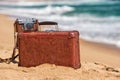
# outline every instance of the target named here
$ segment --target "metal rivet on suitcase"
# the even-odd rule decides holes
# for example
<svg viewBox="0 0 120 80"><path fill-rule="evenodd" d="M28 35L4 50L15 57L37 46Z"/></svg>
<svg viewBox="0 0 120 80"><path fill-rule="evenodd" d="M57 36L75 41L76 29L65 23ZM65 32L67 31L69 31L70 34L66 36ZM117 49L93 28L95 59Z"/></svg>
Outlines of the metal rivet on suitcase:
<svg viewBox="0 0 120 80"><path fill-rule="evenodd" d="M74 33L70 33L69 37L67 38L75 38L75 34Z"/></svg>

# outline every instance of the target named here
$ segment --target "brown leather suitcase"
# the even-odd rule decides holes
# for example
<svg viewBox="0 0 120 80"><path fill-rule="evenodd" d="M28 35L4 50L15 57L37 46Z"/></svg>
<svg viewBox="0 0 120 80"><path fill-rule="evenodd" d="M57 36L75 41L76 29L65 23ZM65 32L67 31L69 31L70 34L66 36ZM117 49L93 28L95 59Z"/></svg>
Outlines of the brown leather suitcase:
<svg viewBox="0 0 120 80"><path fill-rule="evenodd" d="M19 66L29 67L33 66L37 66L44 63L57 64L55 65L67 66L75 68L79 68L81 66L80 61L79 43L79 32L77 31L59 31L47 32L44 31L40 32L22 32L18 33L18 40L19 62Z"/></svg>

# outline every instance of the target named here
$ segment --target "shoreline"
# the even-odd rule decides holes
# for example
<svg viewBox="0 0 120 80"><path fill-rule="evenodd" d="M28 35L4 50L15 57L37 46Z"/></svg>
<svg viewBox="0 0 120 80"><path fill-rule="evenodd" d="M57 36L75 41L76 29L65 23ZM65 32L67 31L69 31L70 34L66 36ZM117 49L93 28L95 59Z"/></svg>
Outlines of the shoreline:
<svg viewBox="0 0 120 80"><path fill-rule="evenodd" d="M100 46L101 47L106 48L113 49L117 52L118 51L120 51L120 47L115 46L117 45L107 43L99 42L91 41L81 38L82 41L92 44L96 44ZM119 53L119 55L120 55L120 54Z"/></svg>
<svg viewBox="0 0 120 80"><path fill-rule="evenodd" d="M120 52L119 54L120 50L118 47L116 47L111 45L98 43L94 42L92 42L86 41L81 39L80 41L81 43L80 47L81 45L81 57L82 55L81 59L86 62L88 62L100 63L113 67L120 67L119 61L120 59Z"/></svg>

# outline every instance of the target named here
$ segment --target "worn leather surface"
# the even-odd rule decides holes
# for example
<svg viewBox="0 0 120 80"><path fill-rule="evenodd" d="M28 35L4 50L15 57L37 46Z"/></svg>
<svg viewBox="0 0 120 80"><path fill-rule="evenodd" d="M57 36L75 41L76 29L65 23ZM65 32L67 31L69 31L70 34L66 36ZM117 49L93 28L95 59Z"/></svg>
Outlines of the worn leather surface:
<svg viewBox="0 0 120 80"><path fill-rule="evenodd" d="M48 63L64 66L69 66L75 68L79 68L80 66L80 62L79 45L79 33L76 31L68 31L66 32L22 32L18 34L19 54L19 65L22 66L27 67L36 66L44 63Z"/></svg>

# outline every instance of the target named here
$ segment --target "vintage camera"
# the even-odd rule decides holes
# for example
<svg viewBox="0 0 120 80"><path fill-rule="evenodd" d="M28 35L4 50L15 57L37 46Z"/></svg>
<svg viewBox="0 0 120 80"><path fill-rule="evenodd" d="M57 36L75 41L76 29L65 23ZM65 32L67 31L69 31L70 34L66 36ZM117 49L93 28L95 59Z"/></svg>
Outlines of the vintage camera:
<svg viewBox="0 0 120 80"><path fill-rule="evenodd" d="M39 25L38 20L33 18L28 19L20 18L22 19L19 18L17 19L16 20L14 24L15 28L15 32L19 32L32 31L37 31L38 25Z"/></svg>
<svg viewBox="0 0 120 80"><path fill-rule="evenodd" d="M16 19L16 20L14 24L14 26L15 32L19 32L17 33L22 32L29 32L34 31L32 32L41 31L49 32L52 31L59 31L58 27L58 23L57 22L49 21L38 22L38 20L33 18L27 19L23 18L20 18Z"/></svg>

